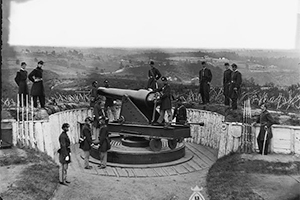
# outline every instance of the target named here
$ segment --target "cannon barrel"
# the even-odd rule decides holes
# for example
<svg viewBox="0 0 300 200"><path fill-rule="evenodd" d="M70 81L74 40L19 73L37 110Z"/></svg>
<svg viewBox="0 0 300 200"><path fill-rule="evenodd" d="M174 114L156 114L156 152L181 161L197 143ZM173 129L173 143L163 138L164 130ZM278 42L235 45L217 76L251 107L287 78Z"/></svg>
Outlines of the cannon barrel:
<svg viewBox="0 0 300 200"><path fill-rule="evenodd" d="M111 88L99 87L97 91L99 95L103 95L103 96L115 99L119 99L122 100L122 105L121 111L120 115L121 115L126 118L127 122L131 121L133 123L150 123L153 119L153 115L156 121L159 115L155 108L154 100L155 100L157 95L156 92L150 91L144 89L136 90L123 89L115 88ZM129 98L134 105L134 109L132 106L128 107L123 105L128 105L126 99ZM137 113L143 113L144 117L139 114ZM133 114L133 110L136 110L135 114ZM143 118L146 120L141 120Z"/></svg>
<svg viewBox="0 0 300 200"><path fill-rule="evenodd" d="M126 96L130 98L136 105L146 106L150 108L153 108L154 102L154 98L155 92L150 91L143 89L135 90L123 89L115 88L111 88L99 87L98 90L98 94L101 95L115 99L123 100L121 99L125 96Z"/></svg>

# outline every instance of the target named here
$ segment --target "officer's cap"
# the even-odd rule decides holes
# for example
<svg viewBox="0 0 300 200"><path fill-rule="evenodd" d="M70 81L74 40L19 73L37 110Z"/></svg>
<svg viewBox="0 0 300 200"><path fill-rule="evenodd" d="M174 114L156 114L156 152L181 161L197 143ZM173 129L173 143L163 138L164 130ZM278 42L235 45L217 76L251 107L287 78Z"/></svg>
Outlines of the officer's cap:
<svg viewBox="0 0 300 200"><path fill-rule="evenodd" d="M26 62L22 62L21 65L21 66L26 65L27 65Z"/></svg>
<svg viewBox="0 0 300 200"><path fill-rule="evenodd" d="M234 62L231 66L234 68L237 68L237 66Z"/></svg>
<svg viewBox="0 0 300 200"><path fill-rule="evenodd" d="M149 65L150 63L150 65L154 65L154 61L150 61Z"/></svg>
<svg viewBox="0 0 300 200"><path fill-rule="evenodd" d="M40 61L37 63L43 65L45 63L42 61Z"/></svg>
<svg viewBox="0 0 300 200"><path fill-rule="evenodd" d="M62 129L70 127L71 126L67 123L65 123L62 125Z"/></svg>

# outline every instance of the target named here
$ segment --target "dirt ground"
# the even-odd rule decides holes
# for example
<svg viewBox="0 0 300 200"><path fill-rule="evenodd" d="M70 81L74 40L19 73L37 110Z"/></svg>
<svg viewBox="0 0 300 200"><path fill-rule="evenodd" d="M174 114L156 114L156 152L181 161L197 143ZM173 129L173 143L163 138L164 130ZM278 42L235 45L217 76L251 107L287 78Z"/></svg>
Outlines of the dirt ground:
<svg viewBox="0 0 300 200"><path fill-rule="evenodd" d="M84 173L76 174L71 171L69 175L71 183L67 186L60 186L52 200L59 200L70 199L79 200L83 199L98 200L109 200L119 199L136 200L170 200L189 199L193 192L190 187L205 186L205 176L208 171L190 173L185 175L165 177L141 178L122 178L94 175ZM203 196L208 199L205 191L202 191Z"/></svg>
<svg viewBox="0 0 300 200"><path fill-rule="evenodd" d="M207 200L209 199L206 186L206 174L208 173L208 169L183 175L170 176L166 177L138 178L128 178L93 175L89 173L78 173L74 162L69 171L69 175L71 183L67 186L60 186L56 192L53 200L74 199L88 199L92 200L101 199L121 199L136 200L182 200L189 199L193 192L191 188L196 186L203 187L201 193L204 197ZM272 175L250 174L251 180L250 186L254 192L258 194L263 199L268 200L279 199L283 200L293 198L300 192L300 175L296 176L282 175ZM243 156L253 160L266 160L270 162L275 162L280 160L283 162L288 162L300 159L290 155L269 155L269 157L257 155L245 155Z"/></svg>
<svg viewBox="0 0 300 200"><path fill-rule="evenodd" d="M197 185L204 188L200 193L208 200L206 184L206 176L208 169L194 172L182 175L168 176L164 177L132 178L102 176L78 170L76 163L71 163L70 165L68 177L71 182L68 186L60 185L59 186L54 195L53 200L61 200L70 199L79 200L83 199L88 200L112 200L116 199L137 200L181 200L189 199L193 192L191 189ZM291 176L287 175L272 175L252 174L250 175L252 182L246 187L251 187L253 191L259 195L261 199L270 200L280 199L282 200L294 197L299 194L300 188L300 175ZM28 164L19 164L21 165L0 166L0 193L8 189L18 178L18 176L26 166ZM287 162L290 160L287 156L277 155L271 155L267 157L249 157L249 159L265 159L271 162L278 159ZM4 155L2 150L0 150L0 156L8 156L8 152Z"/></svg>

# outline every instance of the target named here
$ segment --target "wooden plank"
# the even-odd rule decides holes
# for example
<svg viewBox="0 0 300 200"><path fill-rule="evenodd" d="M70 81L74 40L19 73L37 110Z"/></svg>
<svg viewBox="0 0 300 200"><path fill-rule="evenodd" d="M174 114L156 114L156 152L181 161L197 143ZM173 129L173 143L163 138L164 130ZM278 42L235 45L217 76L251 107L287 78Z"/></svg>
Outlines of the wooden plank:
<svg viewBox="0 0 300 200"><path fill-rule="evenodd" d="M164 169L170 176L175 175L177 175L178 174L176 170L171 166L172 167L163 167L163 171Z"/></svg>
<svg viewBox="0 0 300 200"><path fill-rule="evenodd" d="M221 132L222 130L222 134L220 136L219 148L217 157L220 158L224 156L225 156L226 148L227 139L228 135L228 127L229 127L227 123L224 123Z"/></svg>
<svg viewBox="0 0 300 200"><path fill-rule="evenodd" d="M154 170L153 168L146 168L142 170L145 172L143 173L146 173L148 177L155 177L159 176Z"/></svg>
<svg viewBox="0 0 300 200"><path fill-rule="evenodd" d="M294 133L294 142L295 140L294 146L294 150L295 154L296 154L300 155L300 130L296 130L295 128Z"/></svg>
<svg viewBox="0 0 300 200"><path fill-rule="evenodd" d="M273 138L272 142L273 144L273 148L276 149L289 149L290 151L291 145L291 141L289 140L274 140Z"/></svg>
<svg viewBox="0 0 300 200"><path fill-rule="evenodd" d="M162 176L161 177L169 175L161 168L153 168L157 175L158 173L158 176Z"/></svg>
<svg viewBox="0 0 300 200"><path fill-rule="evenodd" d="M177 165L172 167L177 171L178 174L184 174L189 172L189 170L188 170L182 165Z"/></svg>
<svg viewBox="0 0 300 200"><path fill-rule="evenodd" d="M108 176L117 176L117 175L113 169L113 168L108 166L104 169L106 169Z"/></svg>
<svg viewBox="0 0 300 200"><path fill-rule="evenodd" d="M42 127L41 123L36 121L35 124L35 130L34 130L37 143L37 146L38 150L41 150L39 151L44 152L44 141Z"/></svg>
<svg viewBox="0 0 300 200"><path fill-rule="evenodd" d="M207 156L200 151L196 149L196 148L191 145L188 146L188 147L194 154L193 160L194 159L196 159L198 163L198 160L200 164L201 162L205 164L211 164L212 160L208 158L207 157ZM202 160L203 161L199 161L198 158Z"/></svg>
<svg viewBox="0 0 300 200"><path fill-rule="evenodd" d="M115 168L117 172L120 177L128 177L127 171L125 169L117 167L115 167Z"/></svg>
<svg viewBox="0 0 300 200"><path fill-rule="evenodd" d="M112 167L112 168L114 172L117 177L121 177L120 176L117 171L116 168L117 167Z"/></svg>
<svg viewBox="0 0 300 200"><path fill-rule="evenodd" d="M205 161L201 158L204 156L200 157L199 157L195 155L193 158L193 159L201 168L205 168L211 165L213 163L209 161Z"/></svg>
<svg viewBox="0 0 300 200"><path fill-rule="evenodd" d="M93 167L97 173L97 174L102 175L103 175L107 176L108 174L107 170L106 169L102 169L98 168L97 164L96 166Z"/></svg>
<svg viewBox="0 0 300 200"><path fill-rule="evenodd" d="M182 163L181 165L190 172L194 172L196 170L194 168L186 163Z"/></svg>
<svg viewBox="0 0 300 200"><path fill-rule="evenodd" d="M136 177L134 173L132 168L125 168L126 173L127 171L128 177Z"/></svg>
<svg viewBox="0 0 300 200"><path fill-rule="evenodd" d="M196 151L195 154L197 151L197 155L200 156L199 153L203 155L211 161L215 162L217 159L216 155L212 153L212 152L208 150L211 147L205 147L201 145L193 144L190 145L194 147L195 147Z"/></svg>
<svg viewBox="0 0 300 200"><path fill-rule="evenodd" d="M197 171L202 169L204 168L202 168L193 160L194 158L188 162L186 163L192 167Z"/></svg>
<svg viewBox="0 0 300 200"><path fill-rule="evenodd" d="M44 147L47 154L52 158L54 158L54 149L52 144L53 142L51 140L51 131L49 122L47 121L48 122L43 122L42 125L44 140Z"/></svg>
<svg viewBox="0 0 300 200"><path fill-rule="evenodd" d="M137 177L146 177L147 176L142 169L138 168L133 168L134 173L136 176Z"/></svg>

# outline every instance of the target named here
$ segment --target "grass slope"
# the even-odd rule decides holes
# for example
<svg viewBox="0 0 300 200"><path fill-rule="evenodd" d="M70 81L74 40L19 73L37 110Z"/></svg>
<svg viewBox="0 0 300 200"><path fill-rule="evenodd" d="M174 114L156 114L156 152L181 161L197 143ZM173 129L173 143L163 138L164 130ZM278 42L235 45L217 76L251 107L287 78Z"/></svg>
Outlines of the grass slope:
<svg viewBox="0 0 300 200"><path fill-rule="evenodd" d="M23 149L27 153L23 154L17 153L13 151L5 156L0 158L0 166L21 165L28 165L24 170L20 172L20 175L17 181L13 184L7 190L0 194L0 197L7 200L19 200L30 199L47 200L51 198L58 185L58 167L51 158L44 154L35 151L30 149Z"/></svg>
<svg viewBox="0 0 300 200"><path fill-rule="evenodd" d="M264 198L254 192L251 186L253 185L253 181L250 174L253 173L259 174L286 175L292 175L300 173L300 162L288 163L270 162L258 160L246 160L240 157L240 154L231 154L218 160L210 169L207 176L207 183L208 193L212 200L216 200L223 199L227 200L232 199L238 199L259 200ZM299 197L295 197L296 200Z"/></svg>

